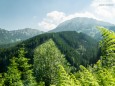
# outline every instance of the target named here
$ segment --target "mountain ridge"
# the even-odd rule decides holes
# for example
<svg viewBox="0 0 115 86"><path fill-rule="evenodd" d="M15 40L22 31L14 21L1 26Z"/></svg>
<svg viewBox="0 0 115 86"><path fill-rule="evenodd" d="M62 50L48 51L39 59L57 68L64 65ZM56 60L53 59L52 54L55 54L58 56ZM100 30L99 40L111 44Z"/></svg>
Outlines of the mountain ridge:
<svg viewBox="0 0 115 86"><path fill-rule="evenodd" d="M40 31L36 29L26 28L25 29L15 30L9 31L4 29L0 29L0 45L3 44L7 44L16 42L25 40L32 37L43 33L43 31Z"/></svg>
<svg viewBox="0 0 115 86"><path fill-rule="evenodd" d="M96 26L102 26L112 30L115 31L115 25L113 24L101 21L91 18L83 17L77 17L63 22L60 24L54 29L49 31L50 32L54 32L69 31L75 31L84 33L94 38L98 39L100 37L99 31L97 30ZM98 36L99 34L99 37Z"/></svg>

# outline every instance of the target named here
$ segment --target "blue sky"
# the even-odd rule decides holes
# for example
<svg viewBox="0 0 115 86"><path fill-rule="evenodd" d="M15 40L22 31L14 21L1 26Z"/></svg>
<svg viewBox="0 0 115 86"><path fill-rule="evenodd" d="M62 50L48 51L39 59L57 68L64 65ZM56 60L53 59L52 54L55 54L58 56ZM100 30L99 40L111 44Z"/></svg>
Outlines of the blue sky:
<svg viewBox="0 0 115 86"><path fill-rule="evenodd" d="M41 30L46 31L47 31L54 28L59 24L64 21L70 19L74 17L69 18L71 17L69 16L79 17L79 15L82 15L86 17L89 16L87 17L91 16L92 18L99 19L100 16L94 12L93 11L91 5L98 2L95 1L97 0L0 0L0 28L4 29L9 30L28 28L32 28ZM59 21L58 17L56 21L56 17L60 16L59 17L60 19ZM63 18L63 21L60 21L62 20ZM103 17L102 20L104 19ZM105 20L107 21L106 18Z"/></svg>

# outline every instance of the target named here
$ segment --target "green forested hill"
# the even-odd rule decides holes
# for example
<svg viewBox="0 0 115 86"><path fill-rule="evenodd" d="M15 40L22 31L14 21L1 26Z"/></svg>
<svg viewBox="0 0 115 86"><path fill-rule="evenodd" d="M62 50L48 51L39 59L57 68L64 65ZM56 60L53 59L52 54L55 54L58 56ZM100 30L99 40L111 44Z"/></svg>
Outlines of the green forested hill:
<svg viewBox="0 0 115 86"><path fill-rule="evenodd" d="M33 59L34 49L38 46L50 39L52 39L56 45L57 47L61 52L61 53L65 55L65 57L67 60L71 65L76 67L77 69L82 63L82 65L87 66L87 64L92 64L96 62L99 58L97 52L98 54L98 48L97 41L96 41L90 37L82 33L78 33L74 31L64 31L66 32L50 33L42 34L27 40L20 43L14 47L6 49L1 49L0 54L0 69L1 69L0 71L2 71L6 70L6 68L9 63L9 59L13 56L17 56L17 51L20 47L24 46L27 52L26 57L31 58L30 63L33 63Z"/></svg>
<svg viewBox="0 0 115 86"><path fill-rule="evenodd" d="M7 69L5 72L1 72L0 75L0 86L115 86L115 34L114 32L102 27L98 27L103 37L103 39L101 40L99 45L100 49L100 58L93 66L88 64L87 65L89 66L85 67L82 65L78 66L81 68L78 70L73 72L71 71L73 68L72 66L65 57L65 55L61 53L55 41L54 42L54 38L57 33L52 33L52 37L51 34L48 34L48 38L46 34L45 33L45 37L43 40L43 35L41 35L41 38L35 37L37 41L39 38L39 43L41 44L33 43L31 44L38 45L40 46L35 46L33 47L28 45L33 38L18 45L18 46L11 49L10 48L8 52L6 49L4 53L1 53L6 56L2 59L2 62L4 58L4 62L7 62L7 59L11 59L8 61L10 62L8 66L7 64ZM33 65L29 63L32 61L32 59L30 60L30 55L33 56ZM71 34L76 33L78 38L80 37L81 38L83 36L79 36L79 34L75 32L70 32ZM67 35L68 32L63 32L64 33L62 34ZM84 34L83 38L85 36L85 37L84 41L87 37ZM21 46L26 47L24 48L20 48ZM60 43L63 43L61 40ZM61 32L57 34L61 34ZM91 39L88 38L90 41ZM92 41L96 42L93 40L92 40ZM67 43L63 44L66 45L66 44ZM32 52L29 51L31 50ZM33 55L32 53L33 51ZM11 56L12 54L12 58Z"/></svg>

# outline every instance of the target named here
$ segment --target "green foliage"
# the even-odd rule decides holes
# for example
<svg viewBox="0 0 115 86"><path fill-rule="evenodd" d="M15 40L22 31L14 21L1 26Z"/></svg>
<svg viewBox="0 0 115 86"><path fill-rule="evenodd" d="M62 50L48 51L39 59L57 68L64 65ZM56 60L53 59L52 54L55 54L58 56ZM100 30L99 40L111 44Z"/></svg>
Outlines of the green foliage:
<svg viewBox="0 0 115 86"><path fill-rule="evenodd" d="M39 46L35 49L34 58L34 66L35 74L38 80L39 81L44 80L45 84L51 84L49 83L54 84L55 82L55 78L57 74L57 67L60 63L61 64L65 67L68 72L71 70L68 65L69 65L65 59L64 55L62 54L61 53L57 48L54 42L50 39L51 40L49 40L45 43Z"/></svg>
<svg viewBox="0 0 115 86"><path fill-rule="evenodd" d="M23 86L23 84L21 80L21 73L18 69L18 64L16 62L17 59L14 57L9 61L11 62L9 68L8 66L8 70L6 74L5 72L5 78L4 85L7 86Z"/></svg>
<svg viewBox="0 0 115 86"><path fill-rule="evenodd" d="M1 68L0 72L3 72L7 70L7 66L9 65L9 59L13 57L14 56L18 57L18 53L17 50L19 50L22 46L24 43L25 47L25 48L27 52L25 56L30 59L29 62L29 63L33 64L34 52L33 52L35 48L39 46L48 40L51 39L53 40L56 46L60 50L62 54L64 54L66 59L72 66L76 67L77 71L79 69L79 65L84 65L85 67L89 64L94 64L99 58L99 56L97 56L98 51L97 42L97 41L86 35L82 33L78 33L74 31L64 31L66 32L49 33L42 34L34 37L22 42L15 46L10 48L4 49L0 49L0 70Z"/></svg>
<svg viewBox="0 0 115 86"><path fill-rule="evenodd" d="M72 84L74 85L71 86L81 86L81 85L80 81L76 79L76 77L72 74L70 74L70 79L72 80Z"/></svg>
<svg viewBox="0 0 115 86"><path fill-rule="evenodd" d="M85 66L87 66L87 64L91 64L96 62L99 58L97 56L98 50L97 41L96 41L88 36L82 33L78 33L74 31L71 34L70 31L65 31L67 32L58 32L58 34L54 34L54 38L53 39L57 46L60 50L65 56L69 63L74 66L78 69L81 64Z"/></svg>
<svg viewBox="0 0 115 86"><path fill-rule="evenodd" d="M92 67L89 66L87 69L85 67L81 66L80 67L81 70L75 74L78 79L82 85L83 86L115 86L115 63L114 65L115 61L114 55L115 51L114 53L115 36L115 33L104 28L100 27L98 27L101 32L103 36L103 38L101 42L100 41L101 53L100 61L99 59L98 62Z"/></svg>
<svg viewBox="0 0 115 86"><path fill-rule="evenodd" d="M98 27L98 28L102 34L103 38L103 39L100 44L101 50L102 60L103 66L107 66L110 67L115 65L115 33L113 31L109 31L108 29L102 27Z"/></svg>
<svg viewBox="0 0 115 86"><path fill-rule="evenodd" d="M80 70L79 74L80 76L79 80L82 84L82 86L99 86L99 85L96 79L93 75L92 72L91 72L84 67L82 66L80 66Z"/></svg>
<svg viewBox="0 0 115 86"><path fill-rule="evenodd" d="M61 53L59 49L63 47L65 46L63 45L70 45L77 48L76 51L78 53L81 55L85 53L86 53L86 47L82 46L84 45L75 46L74 43L72 45L71 42L72 39L68 40L65 35L60 34L62 38L59 38L58 43L57 40L53 41L54 39L54 38L47 41L39 46L35 48L34 53L34 71L36 78L39 83L38 85L33 75L32 65L28 64L29 59L25 58L25 56L27 52L25 52L24 48L20 48L20 49L18 52L18 58L13 57L10 61L10 64L6 73L4 74L5 73L0 74L0 86L115 86L115 33L104 28L100 27L97 28L101 31L103 38L101 42L100 41L100 45L101 53L100 60L96 61L98 62L92 66L87 66L87 68L81 65L80 68L80 70L73 74L69 71L71 71L71 69L70 65L65 58L65 56ZM71 57L72 52L71 54L67 54L74 60L74 57ZM72 48L67 46L64 50L66 50L66 48L71 48L69 49L73 50ZM62 43L61 47L57 48L57 44L58 46ZM84 63L87 63L87 60L83 60ZM58 36L53 34L53 37ZM76 41L73 42L77 43ZM89 58L85 58L88 59L89 61ZM66 40L66 42L63 41Z"/></svg>
<svg viewBox="0 0 115 86"><path fill-rule="evenodd" d="M8 66L8 70L7 71L4 75L4 76L5 77L1 76L0 77L1 82L0 83L4 86L37 86L37 84L35 78L33 76L33 72L31 68L32 66L29 64L28 63L29 60L26 58L25 57L25 53L26 53L24 49L25 48L20 48L20 50L18 52L18 58L14 57L10 60L10 65Z"/></svg>
<svg viewBox="0 0 115 86"><path fill-rule="evenodd" d="M59 65L58 67L58 71L57 76L58 74L57 78L57 82L56 86L81 86L80 82L77 80L76 79L74 75L73 74L69 75L65 70L63 67L64 66Z"/></svg>
<svg viewBox="0 0 115 86"><path fill-rule="evenodd" d="M32 67L29 63L28 65L29 58L28 60L25 56L26 52L25 52L24 48L19 48L21 49L17 52L19 52L18 57L18 65L19 63L18 67L21 72L21 78L23 82L24 86L36 86L37 84L35 78L33 76L33 70L30 68Z"/></svg>
<svg viewBox="0 0 115 86"><path fill-rule="evenodd" d="M3 86L4 82L5 78L4 80L3 74L0 74L0 86Z"/></svg>
<svg viewBox="0 0 115 86"><path fill-rule="evenodd" d="M57 75L58 75L57 79L58 77L57 81L57 85L55 86L70 86L68 85L72 86L72 83L70 77L66 72L63 67L64 66L59 65L58 68L58 72Z"/></svg>

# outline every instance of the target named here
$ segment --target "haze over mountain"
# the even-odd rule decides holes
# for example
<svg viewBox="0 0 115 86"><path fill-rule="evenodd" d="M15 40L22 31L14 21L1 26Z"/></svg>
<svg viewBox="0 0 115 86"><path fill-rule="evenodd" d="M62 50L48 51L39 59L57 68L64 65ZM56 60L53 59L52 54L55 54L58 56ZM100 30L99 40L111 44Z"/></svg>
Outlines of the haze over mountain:
<svg viewBox="0 0 115 86"><path fill-rule="evenodd" d="M102 26L112 30L115 31L115 25L113 24L112 24L105 22L90 18L84 17L78 17L74 18L70 20L68 20L60 24L54 29L48 32L53 32L68 31L73 31L82 32L90 36L95 38L99 38L99 32L97 28L95 27L98 26Z"/></svg>
<svg viewBox="0 0 115 86"><path fill-rule="evenodd" d="M40 34L44 32L38 30L29 28L26 28L24 29L17 30L9 31L2 29L0 29L0 44L4 44L13 43L19 41L25 40L32 37Z"/></svg>

